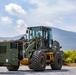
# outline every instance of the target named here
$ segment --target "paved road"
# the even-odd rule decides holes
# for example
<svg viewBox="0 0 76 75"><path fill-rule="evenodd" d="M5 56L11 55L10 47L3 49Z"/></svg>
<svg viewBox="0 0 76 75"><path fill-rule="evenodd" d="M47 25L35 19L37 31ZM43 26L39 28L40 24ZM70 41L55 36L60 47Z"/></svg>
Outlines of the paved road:
<svg viewBox="0 0 76 75"><path fill-rule="evenodd" d="M45 68L47 69L43 72L34 72L33 70L29 70L28 67L22 66L21 66L18 71L15 71L11 72L13 71L9 71L5 68L7 67L0 67L0 75L76 75L76 67L72 67L64 66L63 65L62 70L51 70L49 66Z"/></svg>

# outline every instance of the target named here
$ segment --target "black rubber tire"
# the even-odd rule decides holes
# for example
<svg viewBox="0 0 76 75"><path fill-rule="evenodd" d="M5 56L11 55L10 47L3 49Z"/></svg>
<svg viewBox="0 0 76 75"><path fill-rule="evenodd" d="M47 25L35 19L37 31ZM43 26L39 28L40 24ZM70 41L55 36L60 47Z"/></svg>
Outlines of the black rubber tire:
<svg viewBox="0 0 76 75"><path fill-rule="evenodd" d="M29 69L33 69L33 65L31 64L29 65L28 66Z"/></svg>
<svg viewBox="0 0 76 75"><path fill-rule="evenodd" d="M7 66L8 71L17 71L19 69L20 63L18 63L18 66Z"/></svg>
<svg viewBox="0 0 76 75"><path fill-rule="evenodd" d="M36 71L44 71L46 66L46 56L44 52L42 51L35 51L33 54L32 59L32 63L31 63L33 66L33 70Z"/></svg>
<svg viewBox="0 0 76 75"><path fill-rule="evenodd" d="M61 54L59 53L55 53L54 56L54 60L51 64L52 71L53 70L61 70L63 63L63 59Z"/></svg>

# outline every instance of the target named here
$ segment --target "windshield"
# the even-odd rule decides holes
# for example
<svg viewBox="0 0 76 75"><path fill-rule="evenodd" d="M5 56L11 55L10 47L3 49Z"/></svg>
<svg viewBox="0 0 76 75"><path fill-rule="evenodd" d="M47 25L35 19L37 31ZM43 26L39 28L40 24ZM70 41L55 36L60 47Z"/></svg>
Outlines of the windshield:
<svg viewBox="0 0 76 75"><path fill-rule="evenodd" d="M41 31L34 30L30 30L30 39L35 38L33 37L37 37L41 38L42 36L42 31L40 30Z"/></svg>

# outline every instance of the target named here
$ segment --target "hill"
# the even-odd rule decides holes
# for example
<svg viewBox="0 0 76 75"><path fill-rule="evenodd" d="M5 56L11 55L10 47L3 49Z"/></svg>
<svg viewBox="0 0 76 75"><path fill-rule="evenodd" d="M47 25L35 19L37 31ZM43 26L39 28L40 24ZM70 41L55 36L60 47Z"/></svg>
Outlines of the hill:
<svg viewBox="0 0 76 75"><path fill-rule="evenodd" d="M54 40L55 40L59 41L61 45L63 50L76 50L76 33L75 32L65 31L60 29L54 28L53 27L53 31L51 32L53 32L53 36Z"/></svg>
<svg viewBox="0 0 76 75"><path fill-rule="evenodd" d="M74 32L66 31L56 28L52 28L53 39L58 41L62 47L62 50L76 50L76 33ZM18 39L23 35L18 35L20 36L12 37L0 37L0 41L5 40L14 40Z"/></svg>

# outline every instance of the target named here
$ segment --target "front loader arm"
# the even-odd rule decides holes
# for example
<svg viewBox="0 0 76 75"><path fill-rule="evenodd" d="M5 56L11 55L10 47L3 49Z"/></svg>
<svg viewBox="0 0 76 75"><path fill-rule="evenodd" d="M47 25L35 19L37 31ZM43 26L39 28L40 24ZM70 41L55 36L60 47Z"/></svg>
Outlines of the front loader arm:
<svg viewBox="0 0 76 75"><path fill-rule="evenodd" d="M33 49L35 45L35 41L30 44L28 46L25 50L25 55L24 53L25 57L30 58L32 52L31 52Z"/></svg>
<svg viewBox="0 0 76 75"><path fill-rule="evenodd" d="M37 49L38 49L39 45L39 38L37 37L34 38L29 41L28 47L25 49L25 55L24 53L25 57L30 58L32 54L33 51ZM35 49L34 50L34 48L35 48Z"/></svg>

